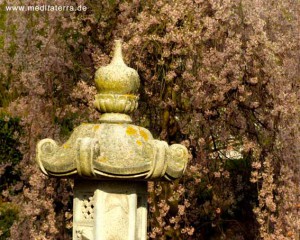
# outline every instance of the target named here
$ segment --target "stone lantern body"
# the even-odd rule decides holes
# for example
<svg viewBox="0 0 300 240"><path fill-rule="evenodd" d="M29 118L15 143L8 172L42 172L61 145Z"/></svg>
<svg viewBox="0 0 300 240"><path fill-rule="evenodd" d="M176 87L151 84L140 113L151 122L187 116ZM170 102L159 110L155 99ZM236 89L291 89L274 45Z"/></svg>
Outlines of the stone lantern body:
<svg viewBox="0 0 300 240"><path fill-rule="evenodd" d="M44 174L54 177L74 178L73 227L73 239L106 240L145 240L147 233L147 181L166 180L172 181L182 176L185 170L188 158L188 151L183 145L175 144L169 146L166 142L153 139L152 135L147 129L131 124L132 120L128 114L132 113L138 106L138 97L137 93L140 83L138 73L124 63L122 56L121 41L116 40L114 55L110 64L97 70L95 76L95 80L98 93L95 98L94 105L101 114L99 123L93 124L82 124L75 129L66 143L60 146L52 139L42 139L37 146L37 163Z"/></svg>

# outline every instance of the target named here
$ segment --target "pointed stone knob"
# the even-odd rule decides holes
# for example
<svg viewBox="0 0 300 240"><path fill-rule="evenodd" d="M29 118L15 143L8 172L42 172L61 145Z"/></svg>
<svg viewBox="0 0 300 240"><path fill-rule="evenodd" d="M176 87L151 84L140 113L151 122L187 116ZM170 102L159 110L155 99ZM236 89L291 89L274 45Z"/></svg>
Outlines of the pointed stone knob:
<svg viewBox="0 0 300 240"><path fill-rule="evenodd" d="M140 80L137 71L127 66L124 62L122 55L122 45L121 40L116 40L113 59L109 65L101 67L96 71L95 76L96 87L98 91L98 93L95 98L95 102L94 103L97 110L104 114L100 117L100 122L131 122L131 118L126 114L133 112L137 108L138 102L138 97L136 94L140 85Z"/></svg>
<svg viewBox="0 0 300 240"><path fill-rule="evenodd" d="M96 71L95 76L95 80L97 89L99 93L125 94L131 94L136 93L139 87L140 83L139 77L137 71L129 67L124 63L122 55L122 45L121 40L116 40L115 43L114 55L112 60L110 64L106 66L100 68Z"/></svg>

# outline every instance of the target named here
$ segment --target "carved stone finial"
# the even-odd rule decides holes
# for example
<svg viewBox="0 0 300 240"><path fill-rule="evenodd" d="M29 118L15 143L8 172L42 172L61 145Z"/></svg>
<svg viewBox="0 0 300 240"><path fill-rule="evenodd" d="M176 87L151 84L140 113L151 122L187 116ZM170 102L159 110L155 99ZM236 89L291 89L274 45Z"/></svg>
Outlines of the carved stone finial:
<svg viewBox="0 0 300 240"><path fill-rule="evenodd" d="M53 139L45 139L39 142L37 146L37 162L44 173L52 176L61 177L74 176L91 179L99 179L156 180L166 179L171 181L182 176L185 170L188 159L188 150L183 146L179 144L174 144L170 146L164 141L155 140L149 130L129 123L132 121L128 114L135 110L137 106L138 96L136 95L139 85L139 77L137 72L125 64L122 57L121 40L116 40L114 55L110 64L97 70L95 78L98 91L95 101L95 105L98 110L103 113L100 118L101 124L82 124L75 129L67 142L60 146Z"/></svg>
<svg viewBox="0 0 300 240"><path fill-rule="evenodd" d="M100 118L100 122L111 122L124 123L124 122L131 123L131 118L127 114L131 113L137 108L138 102L138 97L136 94L138 90L140 84L140 80L137 71L127 66L124 62L122 55L122 44L121 40L116 40L113 59L109 65L101 67L96 71L95 76L96 87L98 91L98 93L95 98L95 102L94 103L97 110L103 113Z"/></svg>

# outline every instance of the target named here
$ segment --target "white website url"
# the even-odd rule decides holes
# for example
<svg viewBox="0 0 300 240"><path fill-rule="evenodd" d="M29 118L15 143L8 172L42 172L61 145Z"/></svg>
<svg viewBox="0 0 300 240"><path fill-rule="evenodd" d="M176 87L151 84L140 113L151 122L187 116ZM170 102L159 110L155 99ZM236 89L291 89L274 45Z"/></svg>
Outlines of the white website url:
<svg viewBox="0 0 300 240"><path fill-rule="evenodd" d="M72 12L79 11L87 11L87 7L86 6L82 6L80 5L76 7L74 6L68 6L50 5L37 5L35 6L6 6L6 11L68 11Z"/></svg>

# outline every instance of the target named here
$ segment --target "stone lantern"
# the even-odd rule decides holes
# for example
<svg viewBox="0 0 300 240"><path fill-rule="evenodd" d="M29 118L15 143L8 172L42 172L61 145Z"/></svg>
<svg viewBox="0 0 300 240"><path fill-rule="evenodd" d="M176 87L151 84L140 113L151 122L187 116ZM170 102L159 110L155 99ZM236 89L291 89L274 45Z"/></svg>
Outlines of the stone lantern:
<svg viewBox="0 0 300 240"><path fill-rule="evenodd" d="M132 113L138 106L138 97L137 93L140 83L138 73L133 69L128 67L122 59L121 40L116 40L113 59L109 65L98 69L95 75L95 80L98 93L95 97L94 105L101 114L99 123L93 124L82 124L75 128L68 141L60 146L53 139L43 139L37 145L37 162L42 172L47 175L53 177L74 178L73 231L73 239L106 240L145 240L147 235L147 181L175 180L183 175L188 159L188 150L182 145L178 144L168 145L165 141L155 140L147 129L131 124L132 120L128 114Z"/></svg>

